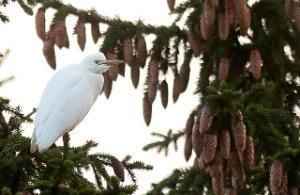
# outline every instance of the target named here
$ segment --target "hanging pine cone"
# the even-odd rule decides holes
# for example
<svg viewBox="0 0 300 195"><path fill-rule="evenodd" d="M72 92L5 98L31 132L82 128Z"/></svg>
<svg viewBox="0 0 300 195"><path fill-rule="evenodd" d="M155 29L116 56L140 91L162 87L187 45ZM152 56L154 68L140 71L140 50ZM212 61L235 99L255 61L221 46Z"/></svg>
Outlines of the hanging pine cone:
<svg viewBox="0 0 300 195"><path fill-rule="evenodd" d="M149 75L148 82L151 83L156 84L158 83L159 67L159 62L153 58L152 58L149 63L148 74Z"/></svg>
<svg viewBox="0 0 300 195"><path fill-rule="evenodd" d="M225 191L224 195L236 195L237 194L235 189L232 187L227 187L225 190Z"/></svg>
<svg viewBox="0 0 300 195"><path fill-rule="evenodd" d="M217 7L219 4L219 0L210 0L211 5L215 7Z"/></svg>
<svg viewBox="0 0 300 195"><path fill-rule="evenodd" d="M94 43L97 43L98 39L102 36L101 35L99 28L99 23L97 22L92 22L91 25L91 32Z"/></svg>
<svg viewBox="0 0 300 195"><path fill-rule="evenodd" d="M181 78L180 75L179 76L178 74L174 76L173 92L172 96L173 98L173 102L175 103L178 99L181 93L183 87L183 83Z"/></svg>
<svg viewBox="0 0 300 195"><path fill-rule="evenodd" d="M192 153L192 137L190 136L186 136L185 140L184 151L185 160L188 161Z"/></svg>
<svg viewBox="0 0 300 195"><path fill-rule="evenodd" d="M234 14L235 18L234 16L235 22L237 24L241 24L244 20L246 16L247 12L246 14L247 5L246 0L234 0Z"/></svg>
<svg viewBox="0 0 300 195"><path fill-rule="evenodd" d="M108 71L108 72L110 79L115 81L117 79L118 73L118 66L111 66ZM108 60L117 60L117 58L116 54L112 52L107 52L109 53L105 53L107 54L105 55Z"/></svg>
<svg viewBox="0 0 300 195"><path fill-rule="evenodd" d="M150 122L151 122L152 110L152 105L149 101L149 99L147 93L145 93L143 99L143 114L146 125L149 126Z"/></svg>
<svg viewBox="0 0 300 195"><path fill-rule="evenodd" d="M250 54L250 71L255 79L259 79L261 75L261 65L262 61L260 53L258 50L252 50Z"/></svg>
<svg viewBox="0 0 300 195"><path fill-rule="evenodd" d="M65 24L65 20L59 20L55 21L54 25L54 29L55 43L59 48L66 47L68 48L69 46L69 42L68 38L67 31Z"/></svg>
<svg viewBox="0 0 300 195"><path fill-rule="evenodd" d="M173 12L175 4L175 0L167 0L168 6L170 11Z"/></svg>
<svg viewBox="0 0 300 195"><path fill-rule="evenodd" d="M220 40L226 40L229 34L229 26L228 19L224 13L220 13L218 17L218 33Z"/></svg>
<svg viewBox="0 0 300 195"><path fill-rule="evenodd" d="M201 115L200 119L199 132L203 134L207 133L207 132L210 127L212 123L213 118L210 113L210 109L208 105L206 103L201 110Z"/></svg>
<svg viewBox="0 0 300 195"><path fill-rule="evenodd" d="M189 115L188 119L187 119L184 131L185 135L189 137L192 136L193 129L194 125L194 117L191 113L191 115Z"/></svg>
<svg viewBox="0 0 300 195"><path fill-rule="evenodd" d="M55 37L54 38L53 26L51 26L49 32L47 33L43 42L43 53L45 57L47 62L53 70L54 69L56 68L56 59L54 47Z"/></svg>
<svg viewBox="0 0 300 195"><path fill-rule="evenodd" d="M204 170L207 166L207 164L204 159L204 154L202 153L197 159L198 168L201 170Z"/></svg>
<svg viewBox="0 0 300 195"><path fill-rule="evenodd" d="M220 148L222 156L224 159L228 160L230 156L230 150L231 142L230 135L229 131L225 130L226 131L222 131L222 133L220 135Z"/></svg>
<svg viewBox="0 0 300 195"><path fill-rule="evenodd" d="M242 161L242 155L245 149L246 145L246 129L244 124L242 120L238 120L234 123L233 127L232 132L233 130L233 134L235 146L237 153L241 161Z"/></svg>
<svg viewBox="0 0 300 195"><path fill-rule="evenodd" d="M203 150L202 154L204 155L204 162L206 163L210 163L215 157L216 150L217 146L217 136L213 134L205 134L204 137L203 146Z"/></svg>
<svg viewBox="0 0 300 195"><path fill-rule="evenodd" d="M221 177L212 177L212 187L215 195L224 195L224 187L223 178Z"/></svg>
<svg viewBox="0 0 300 195"><path fill-rule="evenodd" d="M153 103L156 97L157 91L157 84L149 83L147 85L147 93L148 99L151 104Z"/></svg>
<svg viewBox="0 0 300 195"><path fill-rule="evenodd" d="M274 160L272 163L270 171L270 186L272 193L280 193L282 192L282 188L281 183L282 185L283 169L283 163L279 160Z"/></svg>
<svg viewBox="0 0 300 195"><path fill-rule="evenodd" d="M247 136L246 141L246 147L244 151L243 158L244 166L246 170L250 170L250 169L252 166L254 162L254 145L253 140L251 136Z"/></svg>
<svg viewBox="0 0 300 195"><path fill-rule="evenodd" d="M183 63L181 67L180 66L179 76L181 80L181 90L180 88L181 93L185 91L187 88L189 80L190 72L190 64L188 63Z"/></svg>
<svg viewBox="0 0 300 195"><path fill-rule="evenodd" d="M111 165L115 174L120 180L120 181L124 182L125 178L124 167L122 163L116 158L115 157L111 157Z"/></svg>
<svg viewBox="0 0 300 195"><path fill-rule="evenodd" d="M36 14L35 21L35 25L37 34L40 39L43 40L45 39L45 34L46 36L45 29L45 9L43 8L39 8Z"/></svg>
<svg viewBox="0 0 300 195"><path fill-rule="evenodd" d="M105 95L107 99L109 98L112 90L112 81L110 77L109 78L109 74L110 73L106 72L104 74L104 81L103 90Z"/></svg>
<svg viewBox="0 0 300 195"><path fill-rule="evenodd" d="M227 18L229 26L233 25L234 23L235 18L234 11L234 0L225 0L225 17Z"/></svg>
<svg viewBox="0 0 300 195"><path fill-rule="evenodd" d="M133 45L132 38L130 37L126 37L123 42L123 53L124 59L127 64L131 65L133 58L133 47L132 43Z"/></svg>
<svg viewBox="0 0 300 195"><path fill-rule="evenodd" d="M147 51L145 38L141 35L139 35L138 37L137 35L136 42L136 49L138 54L137 58L138 62L138 65L143 68L145 65L147 57Z"/></svg>
<svg viewBox="0 0 300 195"><path fill-rule="evenodd" d="M130 68L131 72L131 80L134 87L137 88L137 87L139 83L140 74L140 70L137 59L135 56L132 60Z"/></svg>
<svg viewBox="0 0 300 195"><path fill-rule="evenodd" d="M241 35L246 36L248 33L248 29L250 28L251 22L251 17L250 8L246 6L245 12L245 16L243 20L243 21L240 22L240 31Z"/></svg>
<svg viewBox="0 0 300 195"><path fill-rule="evenodd" d="M288 195L288 179L287 175L285 171L283 171L281 184L282 194L284 195Z"/></svg>
<svg viewBox="0 0 300 195"><path fill-rule="evenodd" d="M166 80L163 80L160 84L159 88L160 90L161 101L164 108L166 108L168 104L168 84Z"/></svg>
<svg viewBox="0 0 300 195"><path fill-rule="evenodd" d="M211 34L211 25L207 24L205 21L204 17L201 15L200 20L200 29L201 35L204 40L208 40Z"/></svg>
<svg viewBox="0 0 300 195"><path fill-rule="evenodd" d="M123 64L119 64L118 67L118 74L122 76L125 76L125 63Z"/></svg>
<svg viewBox="0 0 300 195"><path fill-rule="evenodd" d="M231 168L233 176L232 177L232 184L235 190L239 190L244 188L244 186L246 178L245 171L243 165L243 164L240 159L237 152L236 151L232 151L231 156Z"/></svg>
<svg viewBox="0 0 300 195"><path fill-rule="evenodd" d="M192 48L194 56L196 57L200 56L202 50L201 43L201 38L195 33L194 32L192 28L190 28L187 34L188 40L189 43L191 48Z"/></svg>
<svg viewBox="0 0 300 195"><path fill-rule="evenodd" d="M215 157L213 161L209 164L209 171L212 178L214 177L218 177L223 179L224 176L223 171L223 164L222 153L221 155L220 151L217 151L215 155Z"/></svg>
<svg viewBox="0 0 300 195"><path fill-rule="evenodd" d="M210 0L205 0L204 5L203 12L202 17L203 15L203 19L206 24L210 26L213 24L215 17L215 8L210 2Z"/></svg>
<svg viewBox="0 0 300 195"><path fill-rule="evenodd" d="M200 133L198 129L199 129L199 119L197 118L194 124L192 132L192 146L195 153L198 158L201 154L203 150L204 139L204 135Z"/></svg>
<svg viewBox="0 0 300 195"><path fill-rule="evenodd" d="M221 58L220 62L219 63L218 76L219 80L224 81L227 79L229 70L229 60L226 58Z"/></svg>
<svg viewBox="0 0 300 195"><path fill-rule="evenodd" d="M293 14L295 22L295 26L299 33L300 31L300 5L298 4L297 3L294 7L293 12Z"/></svg>
<svg viewBox="0 0 300 195"><path fill-rule="evenodd" d="M294 0L285 0L284 9L284 14L286 19L292 19L293 17L293 8Z"/></svg>
<svg viewBox="0 0 300 195"><path fill-rule="evenodd" d="M82 51L83 51L86 43L86 39L85 24L82 20L79 19L77 22L76 26L75 27L75 34L77 34L77 41L79 46Z"/></svg>

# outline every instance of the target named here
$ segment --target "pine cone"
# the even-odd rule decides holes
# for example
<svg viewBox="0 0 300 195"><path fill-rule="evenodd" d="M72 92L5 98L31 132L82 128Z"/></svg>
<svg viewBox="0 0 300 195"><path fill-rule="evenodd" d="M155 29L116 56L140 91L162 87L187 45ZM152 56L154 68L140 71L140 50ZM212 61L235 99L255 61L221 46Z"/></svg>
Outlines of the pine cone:
<svg viewBox="0 0 300 195"><path fill-rule="evenodd" d="M188 63L183 63L181 67L179 72L179 76L181 80L181 90L180 88L181 93L185 91L188 85L190 73L190 64Z"/></svg>
<svg viewBox="0 0 300 195"><path fill-rule="evenodd" d="M138 55L137 58L139 66L143 68L145 66L147 55L147 51L145 38L141 35L139 36L137 36L136 41L136 47Z"/></svg>
<svg viewBox="0 0 300 195"><path fill-rule="evenodd" d="M119 64L118 67L118 74L122 76L125 76L125 63L123 64Z"/></svg>
<svg viewBox="0 0 300 195"><path fill-rule="evenodd" d="M236 195L237 194L235 189L232 187L227 187L225 190L225 191L224 195Z"/></svg>
<svg viewBox="0 0 300 195"><path fill-rule="evenodd" d="M56 68L56 59L54 47L54 43L55 39L53 30L53 26L51 26L49 32L47 33L43 42L43 53L45 57L47 62L53 70L54 69Z"/></svg>
<svg viewBox="0 0 300 195"><path fill-rule="evenodd" d="M161 101L164 108L166 108L168 104L168 92L169 94L168 89L168 82L167 84L166 80L163 80L160 84L159 90L160 88Z"/></svg>
<svg viewBox="0 0 300 195"><path fill-rule="evenodd" d="M196 119L196 120L193 127L192 134L192 146L195 153L198 158L201 154L203 150L204 139L204 135L199 133L199 119Z"/></svg>
<svg viewBox="0 0 300 195"><path fill-rule="evenodd" d="M204 159L204 154L202 153L197 159L198 167L200 170L204 170L207 166L207 164Z"/></svg>
<svg viewBox="0 0 300 195"><path fill-rule="evenodd" d="M227 79L229 70L229 60L226 58L222 58L219 63L219 67L218 74L219 80L224 81Z"/></svg>
<svg viewBox="0 0 300 195"><path fill-rule="evenodd" d="M211 5L215 7L217 7L219 4L219 0L210 0Z"/></svg>
<svg viewBox="0 0 300 195"><path fill-rule="evenodd" d="M237 24L241 24L244 20L246 16L246 7L247 9L246 1L244 0L234 0L234 9L235 23Z"/></svg>
<svg viewBox="0 0 300 195"><path fill-rule="evenodd" d="M251 17L250 8L246 6L245 13L245 15L243 21L240 22L240 31L241 35L246 36L248 32L249 27L250 29L251 21Z"/></svg>
<svg viewBox="0 0 300 195"><path fill-rule="evenodd" d="M45 29L45 9L43 8L39 8L36 14L35 21L35 25L37 34L40 39L43 40L45 39L45 34L46 36Z"/></svg>
<svg viewBox="0 0 300 195"><path fill-rule="evenodd" d="M86 43L86 38L85 27L85 23L79 19L75 27L75 32L77 35L77 41L79 46L82 51L83 51Z"/></svg>
<svg viewBox="0 0 300 195"><path fill-rule="evenodd" d="M118 73L118 66L111 66L108 71L108 72L110 79L115 81L117 79ZM106 58L109 60L115 60L117 59L116 54L112 52L108 52L107 54L106 52Z"/></svg>
<svg viewBox="0 0 300 195"><path fill-rule="evenodd" d="M282 178L281 187L282 191L282 195L288 195L288 179L287 175L285 171L283 171Z"/></svg>
<svg viewBox="0 0 300 195"><path fill-rule="evenodd" d="M235 18L234 9L234 0L225 0L225 17L227 18L229 26L233 25L234 23Z"/></svg>
<svg viewBox="0 0 300 195"><path fill-rule="evenodd" d="M127 64L131 65L133 58L133 45L132 38L128 37L126 37L123 42L123 53L124 59Z"/></svg>
<svg viewBox="0 0 300 195"><path fill-rule="evenodd" d="M201 35L204 40L208 40L211 34L211 31L212 25L210 25L206 23L204 18L203 15L201 15L200 20L200 27Z"/></svg>
<svg viewBox="0 0 300 195"><path fill-rule="evenodd" d="M244 124L242 120L237 120L234 124L232 129L233 133L234 141L236 150L241 161L242 161L242 155L245 149L246 145L246 129Z"/></svg>
<svg viewBox="0 0 300 195"><path fill-rule="evenodd" d="M224 193L224 187L223 178L221 177L212 177L212 184L213 190L215 195L223 195Z"/></svg>
<svg viewBox="0 0 300 195"><path fill-rule="evenodd" d="M284 14L286 19L292 19L293 17L292 12L293 14L293 8L294 0L285 0L284 9Z"/></svg>
<svg viewBox="0 0 300 195"><path fill-rule="evenodd" d="M65 20L58 20L56 21L55 21L54 25L54 29L55 43L59 48L66 47L68 48L69 46L69 42L66 28L65 24Z"/></svg>
<svg viewBox="0 0 300 195"><path fill-rule="evenodd" d="M243 164L240 159L237 152L236 151L232 151L231 160L231 167L233 176L232 177L232 184L235 190L239 190L244 188L246 178L245 171L243 165Z"/></svg>
<svg viewBox="0 0 300 195"><path fill-rule="evenodd" d="M145 93L143 99L143 114L146 125L149 126L150 122L151 122L152 110L152 105L149 101L149 99L147 93Z"/></svg>
<svg viewBox="0 0 300 195"><path fill-rule="evenodd" d="M195 33L194 33L192 28L190 28L187 34L188 40L189 43L191 48L192 48L194 56L196 57L200 56L202 50L201 43L201 38Z"/></svg>
<svg viewBox="0 0 300 195"><path fill-rule="evenodd" d="M202 154L204 155L204 162L206 163L210 163L215 157L216 150L217 146L217 136L213 134L205 134L204 137L203 150Z"/></svg>
<svg viewBox="0 0 300 195"><path fill-rule="evenodd" d="M300 31L300 5L298 4L297 3L294 7L293 12L293 14L295 22L295 26L299 33Z"/></svg>
<svg viewBox="0 0 300 195"><path fill-rule="evenodd" d="M210 2L210 0L205 0L204 4L203 13L202 12L203 19L206 24L210 26L213 24L215 17L215 8Z"/></svg>
<svg viewBox="0 0 300 195"><path fill-rule="evenodd" d="M157 91L157 84L149 83L147 85L147 93L148 99L151 104L153 103L156 97Z"/></svg>
<svg viewBox="0 0 300 195"><path fill-rule="evenodd" d="M257 50L252 50L250 54L250 71L255 79L259 79L261 75L261 64L262 62L260 52Z"/></svg>
<svg viewBox="0 0 300 195"><path fill-rule="evenodd" d="M124 182L125 178L124 167L122 163L116 158L115 157L111 157L111 165L115 174L120 180L120 181Z"/></svg>
<svg viewBox="0 0 300 195"><path fill-rule="evenodd" d="M226 40L229 34L229 26L228 19L224 13L220 13L218 17L218 33L220 40Z"/></svg>
<svg viewBox="0 0 300 195"><path fill-rule="evenodd" d="M101 35L99 28L99 23L97 22L92 22L91 25L91 32L94 43L97 43L98 39L102 36Z"/></svg>
<svg viewBox="0 0 300 195"><path fill-rule="evenodd" d="M247 136L246 141L246 147L243 154L243 158L244 166L246 170L250 170L250 169L252 166L254 162L254 147L253 140L251 136Z"/></svg>
<svg viewBox="0 0 300 195"><path fill-rule="evenodd" d="M104 81L103 90L107 99L109 98L112 90L112 81L110 77L109 78L109 74L110 73L106 72L104 74Z"/></svg>
<svg viewBox="0 0 300 195"><path fill-rule="evenodd" d="M139 83L140 74L140 70L137 59L138 58L134 57L131 63L130 69L131 71L131 80L134 87L137 88L137 87Z"/></svg>
<svg viewBox="0 0 300 195"><path fill-rule="evenodd" d="M277 160L273 161L271 166L270 173L270 186L272 193L281 193L282 191L282 185L283 169L283 164L280 160Z"/></svg>
<svg viewBox="0 0 300 195"><path fill-rule="evenodd" d="M194 125L194 117L191 113L191 115L189 115L188 119L187 119L184 131L185 135L189 137L192 136L193 129Z"/></svg>
<svg viewBox="0 0 300 195"><path fill-rule="evenodd" d="M190 136L186 136L184 150L184 154L186 161L188 161L192 153L192 137Z"/></svg>
<svg viewBox="0 0 300 195"><path fill-rule="evenodd" d="M153 58L152 58L149 63L148 72L149 72L148 75L149 75L148 82L151 83L156 84L158 83L159 67L159 62Z"/></svg>
<svg viewBox="0 0 300 195"><path fill-rule="evenodd" d="M212 123L213 118L212 117L210 114L209 106L207 104L205 105L204 105L201 111L200 123L199 128L199 132L203 134L207 133L207 132L210 127Z"/></svg>
<svg viewBox="0 0 300 195"><path fill-rule="evenodd" d="M173 98L173 102L175 103L178 99L182 91L183 86L183 82L181 76L177 74L177 75L174 76L173 92L172 96Z"/></svg>
<svg viewBox="0 0 300 195"><path fill-rule="evenodd" d="M167 0L168 6L170 11L173 12L175 4L175 0Z"/></svg>
<svg viewBox="0 0 300 195"><path fill-rule="evenodd" d="M212 178L214 177L218 177L223 179L224 175L223 174L223 162L222 155L219 150L215 155L215 156L214 160L210 163L209 168L210 174Z"/></svg>
<svg viewBox="0 0 300 195"><path fill-rule="evenodd" d="M228 160L230 156L230 150L231 142L230 135L229 131L225 130L226 131L222 131L222 133L220 135L220 148L222 156L224 159Z"/></svg>

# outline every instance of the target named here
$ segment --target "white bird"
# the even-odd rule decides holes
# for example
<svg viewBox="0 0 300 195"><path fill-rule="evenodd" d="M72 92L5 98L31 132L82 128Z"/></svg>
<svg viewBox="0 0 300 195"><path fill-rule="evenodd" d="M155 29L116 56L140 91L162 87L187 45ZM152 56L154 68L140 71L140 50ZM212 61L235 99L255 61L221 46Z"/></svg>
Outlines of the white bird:
<svg viewBox="0 0 300 195"><path fill-rule="evenodd" d="M106 72L110 67L112 65L117 65L124 62L120 60L107 60L102 52L98 52L85 58L78 64L72 64L61 69L55 73L47 85L38 106L34 122L34 129L31 142L31 153L47 150L56 140L64 134L74 129L85 117L94 103L101 91L103 86L104 80L102 73Z"/></svg>

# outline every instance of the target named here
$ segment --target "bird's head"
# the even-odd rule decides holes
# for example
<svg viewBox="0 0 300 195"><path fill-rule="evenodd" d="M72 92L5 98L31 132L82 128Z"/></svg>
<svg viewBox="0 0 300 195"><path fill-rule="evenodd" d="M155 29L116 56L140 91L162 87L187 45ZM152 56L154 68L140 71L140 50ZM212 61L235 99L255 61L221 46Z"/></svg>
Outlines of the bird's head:
<svg viewBox="0 0 300 195"><path fill-rule="evenodd" d="M92 54L83 59L81 63L83 65L89 69L91 71L98 74L101 74L107 71L111 66L121 64L125 62L121 60L106 60L106 58L104 54L100 52L98 52L93 54Z"/></svg>

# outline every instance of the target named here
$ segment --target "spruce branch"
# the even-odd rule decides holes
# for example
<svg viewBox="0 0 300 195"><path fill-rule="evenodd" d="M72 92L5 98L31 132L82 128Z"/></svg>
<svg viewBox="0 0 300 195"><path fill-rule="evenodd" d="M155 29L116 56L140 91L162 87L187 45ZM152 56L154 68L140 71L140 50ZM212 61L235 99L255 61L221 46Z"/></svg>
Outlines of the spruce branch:
<svg viewBox="0 0 300 195"><path fill-rule="evenodd" d="M149 151L147 150L157 148L157 152L159 153L164 150L167 157L169 149L169 145L173 142L175 150L176 152L177 150L177 140L184 135L184 133L183 131L179 131L175 133L172 132L172 129L170 129L167 133L167 135L162 134L160 133L152 132L151 135L157 137L161 138L163 140L159 141L158 141L148 144L145 146L143 148L144 151Z"/></svg>

